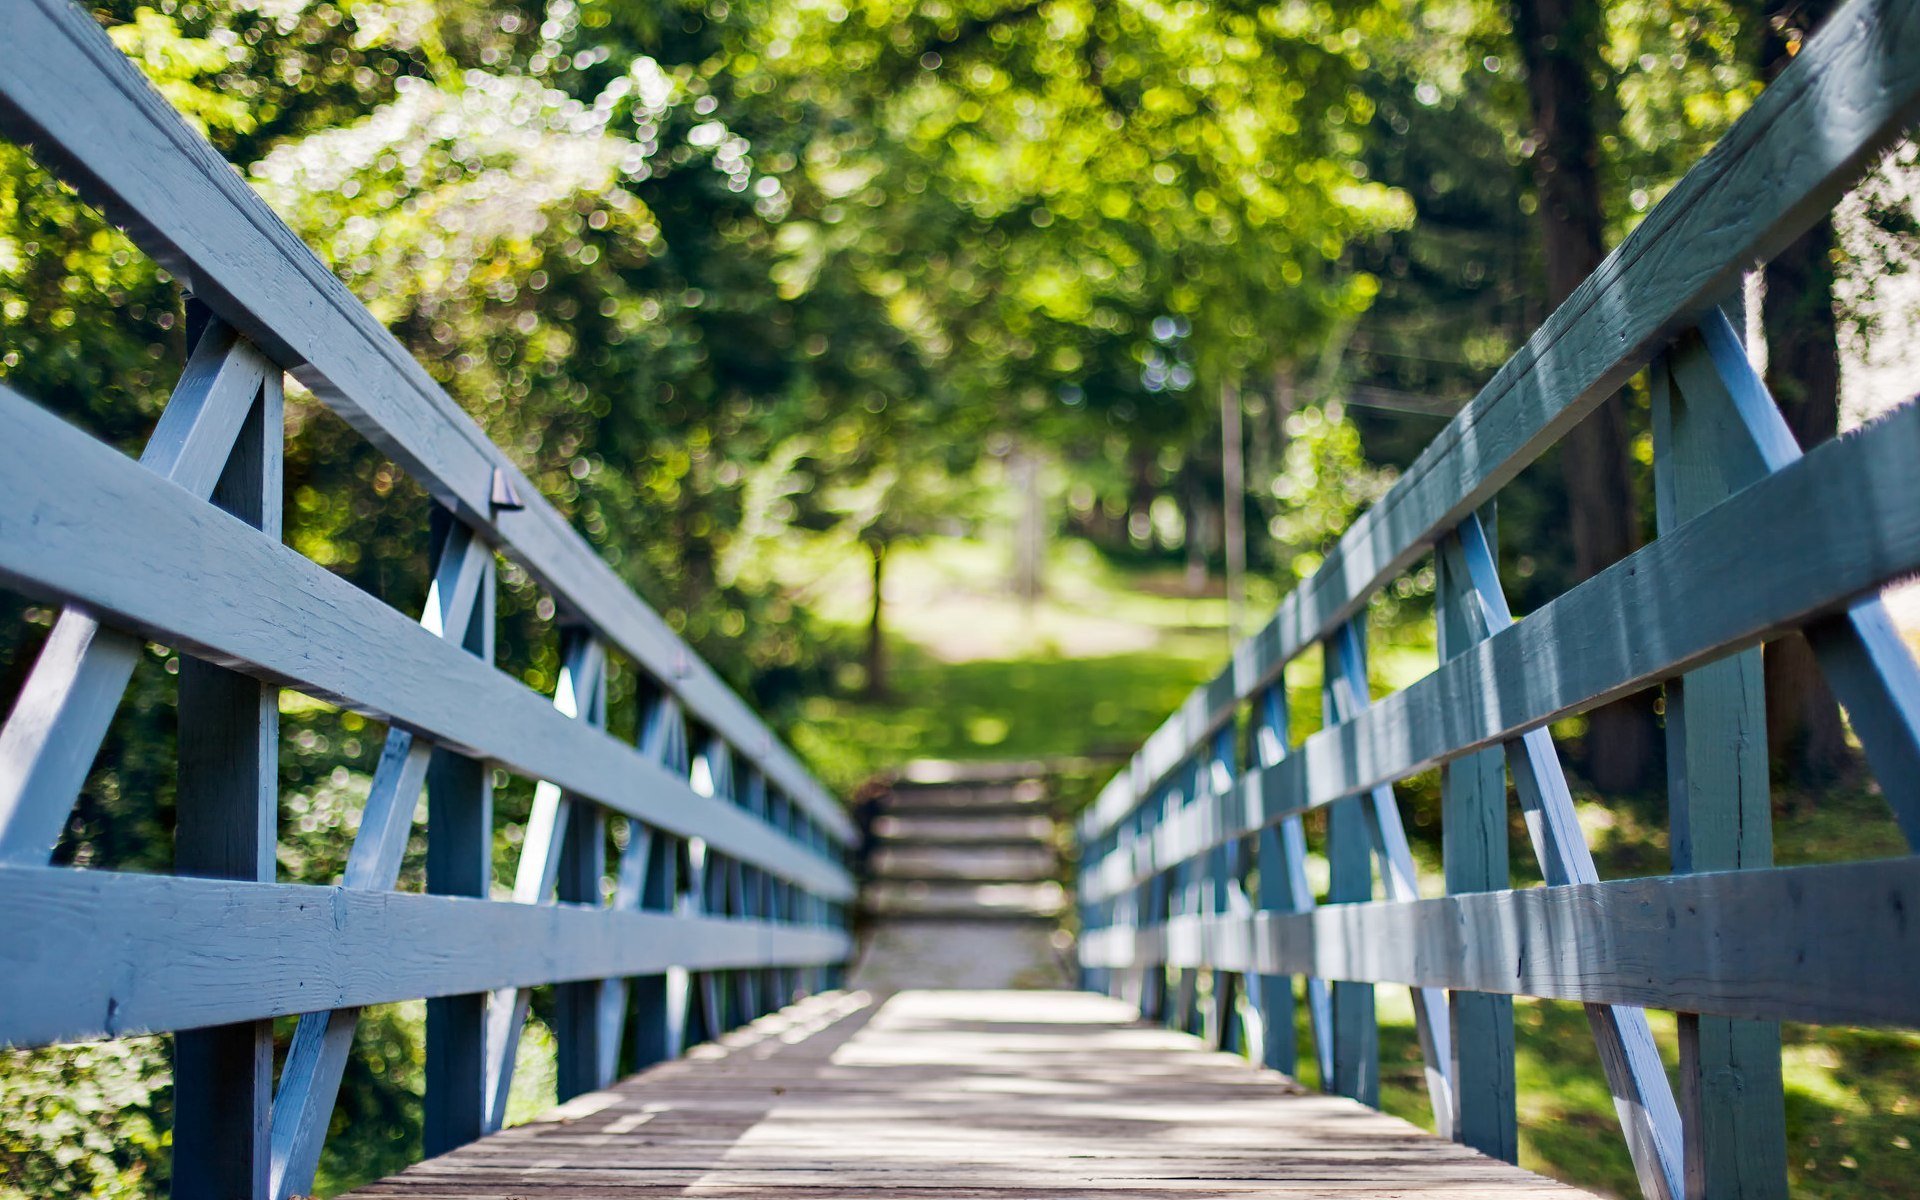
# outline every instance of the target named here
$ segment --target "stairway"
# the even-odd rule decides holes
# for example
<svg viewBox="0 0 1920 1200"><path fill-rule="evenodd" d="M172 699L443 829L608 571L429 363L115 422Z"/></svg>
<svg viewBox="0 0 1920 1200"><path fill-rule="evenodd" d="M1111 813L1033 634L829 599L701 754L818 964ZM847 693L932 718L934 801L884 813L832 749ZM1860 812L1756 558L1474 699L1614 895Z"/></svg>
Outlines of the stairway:
<svg viewBox="0 0 1920 1200"><path fill-rule="evenodd" d="M1071 939L1061 924L1068 904L1058 846L1061 835L1042 767L1035 763L914 764L875 802L868 824L869 841L862 884L859 946L850 984L879 993L907 988L1025 989L1069 987Z"/></svg>

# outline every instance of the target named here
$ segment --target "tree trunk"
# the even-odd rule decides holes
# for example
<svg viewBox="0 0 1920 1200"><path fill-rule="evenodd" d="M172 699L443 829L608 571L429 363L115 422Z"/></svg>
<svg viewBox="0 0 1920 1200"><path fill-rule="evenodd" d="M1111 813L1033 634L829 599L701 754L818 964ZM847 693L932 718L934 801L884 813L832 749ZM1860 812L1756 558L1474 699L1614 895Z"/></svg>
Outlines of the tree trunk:
<svg viewBox="0 0 1920 1200"><path fill-rule="evenodd" d="M1043 595L1046 545L1045 511L1040 482L1040 458L1026 448L1017 448L1010 457L1009 468L1016 494L1017 514L1015 525L1013 574L1013 590L1025 608L1030 608Z"/></svg>
<svg viewBox="0 0 1920 1200"><path fill-rule="evenodd" d="M1244 622L1246 558L1243 416L1240 394L1237 383L1222 384L1221 395L1223 464L1222 509L1223 544L1228 610L1228 636L1230 645L1237 642Z"/></svg>
<svg viewBox="0 0 1920 1200"><path fill-rule="evenodd" d="M870 698L881 698L888 694L887 661L883 622L884 588L884 567L887 550L885 543L878 541L866 542L871 558L871 574L872 596L865 651L866 695Z"/></svg>
<svg viewBox="0 0 1920 1200"><path fill-rule="evenodd" d="M1790 428L1804 449L1833 438L1838 432L1840 368L1834 298L1836 236L1831 217L1826 215L1766 265L1762 320L1768 352L1767 383ZM1806 784L1829 781L1853 765L1838 706L1804 637L1793 634L1769 644L1765 650L1766 714L1770 753L1776 772ZM1835 6L1832 0L1769 0L1760 48L1762 73L1770 82L1791 60L1788 38L1809 36Z"/></svg>
<svg viewBox="0 0 1920 1200"><path fill-rule="evenodd" d="M1598 0L1514 0L1514 31L1526 65L1535 143L1532 160L1539 206L1549 303L1557 306L1598 266L1604 256L1604 227L1600 198L1598 111L1604 99L1595 88L1603 26ZM1628 457L1629 440L1622 396L1614 395L1564 437L1560 449L1578 583L1636 549L1639 525ZM1588 777L1604 792L1638 789L1654 778L1658 740L1650 696L1642 692L1591 712L1586 743Z"/></svg>

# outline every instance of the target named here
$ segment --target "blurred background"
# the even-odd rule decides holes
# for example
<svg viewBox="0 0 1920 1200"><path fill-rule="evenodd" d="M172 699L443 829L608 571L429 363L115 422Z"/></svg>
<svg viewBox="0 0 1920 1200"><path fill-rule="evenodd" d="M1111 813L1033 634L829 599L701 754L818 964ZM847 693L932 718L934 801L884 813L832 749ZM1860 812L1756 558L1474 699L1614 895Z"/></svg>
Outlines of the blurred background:
<svg viewBox="0 0 1920 1200"><path fill-rule="evenodd" d="M89 5L117 42L646 598L847 798L918 759L1039 762L1070 811L1314 568L1329 545L1725 130L1835 6L1823 0L1247 0L161 0ZM0 379L132 453L144 442L186 355L179 287L17 146L0 145ZM1748 280L1741 319L1796 433L1810 445L1920 390L1919 151L1893 150L1837 213ZM151 1039L0 1055L0 1198L165 1195L169 1047ZM1653 535L1645 385L1637 380L1499 497L1502 572L1517 612L1537 607ZM1920 1064L1915 1034L1787 1028L1788 1119L1800 1195L1910 1195ZM289 393L286 540L303 553L408 612L424 598L428 498L376 450L295 387ZM1797 863L1905 852L1802 645L1768 649L1779 859ZM163 871L171 861L174 651L152 645L58 852L74 865ZM1578 1008L1520 1002L1523 1164L1622 1195L1634 1181ZM1658 701L1646 695L1558 726L1603 874L1657 873L1667 862ZM337 880L383 736L376 722L284 694L282 878ZM363 1019L320 1180L330 1194L419 1157L422 1005L393 1005ZM1373 612L1375 685L1401 687L1434 666L1430 567L1393 585ZM552 603L510 566L502 593L501 663L535 689L552 689L559 655L528 618ZM1411 1017L1382 990L1387 1108L1425 1120ZM9 704L55 614L0 592L0 698ZM551 1049L537 999L515 1083L519 1118L552 1101ZM1402 788L1417 856L1438 875L1437 783L1426 775ZM511 863L532 787L502 776L500 857ZM1299 736L1320 725L1312 655L1289 673ZM631 738L633 671L615 662L613 732ZM419 888L424 846L417 834L402 886ZM1894 597L1911 642L1920 626L1911 597Z"/></svg>

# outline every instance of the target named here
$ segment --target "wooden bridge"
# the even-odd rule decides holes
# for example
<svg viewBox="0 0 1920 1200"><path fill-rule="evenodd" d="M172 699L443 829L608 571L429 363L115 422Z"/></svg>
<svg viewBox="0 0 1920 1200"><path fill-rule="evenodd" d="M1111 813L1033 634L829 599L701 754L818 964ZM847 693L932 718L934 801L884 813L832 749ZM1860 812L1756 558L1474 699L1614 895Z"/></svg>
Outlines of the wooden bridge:
<svg viewBox="0 0 1920 1200"><path fill-rule="evenodd" d="M0 581L63 610L0 735L0 1043L26 1046L164 1032L174 1034L174 1195L199 1200L282 1200L309 1190L361 1008L427 998L425 1163L362 1194L410 1197L1548 1195L1567 1191L1516 1169L1513 995L1584 1003L1644 1193L1664 1198L1785 1194L1778 1021L1920 1025L1920 860L1773 868L1757 646L1786 629L1805 630L1910 844L1920 837L1920 677L1876 596L1920 567L1920 406L1801 454L1718 305L1750 270L1824 213L1920 111L1920 3L1856 0L1834 15L1741 121L1523 347L1215 679L1177 711L1079 821L1077 991L863 991L839 986L851 953L853 823L746 706L619 579L392 338L68 0L11 0L0 7L0 125L117 222L189 291L199 332L171 403L137 463L0 387ZM1565 431L1641 370L1650 372L1659 538L1612 568L1514 622L1501 589L1486 506ZM282 379L290 372L437 501L426 610L400 614L281 544ZM50 854L146 638L181 648L177 874L147 875L50 867ZM1668 876L1599 880L1547 730L1550 722L1656 683L1665 685L1674 853ZM370 715L391 730L338 887L275 882L277 695L285 687ZM1419 683L1376 700L1366 686L1367 601L1430 554L1437 573L1441 663ZM539 696L491 664L497 556L515 561L551 595L565 665L553 696ZM1411 988L1437 1137L1379 1114L1375 986ZM531 989L553 988L561 1108L530 1125L501 1128ZM1437 764L1444 773L1445 894L1417 879L1392 786ZM491 896L495 771L540 781L510 898ZM1282 671L1314 650L1324 656L1326 728L1297 744L1288 733ZM631 661L649 686L637 745L605 732L607 660ZM1505 835L1510 780L1547 885L1512 890ZM421 790L427 795L427 893L394 890ZM1331 885L1318 902L1306 876L1306 814L1323 809ZM1645 1011L1680 1013L1679 1087L1660 1065ZM1289 1081L1303 1019L1330 1095ZM272 1020L296 1014L299 1027L276 1075Z"/></svg>

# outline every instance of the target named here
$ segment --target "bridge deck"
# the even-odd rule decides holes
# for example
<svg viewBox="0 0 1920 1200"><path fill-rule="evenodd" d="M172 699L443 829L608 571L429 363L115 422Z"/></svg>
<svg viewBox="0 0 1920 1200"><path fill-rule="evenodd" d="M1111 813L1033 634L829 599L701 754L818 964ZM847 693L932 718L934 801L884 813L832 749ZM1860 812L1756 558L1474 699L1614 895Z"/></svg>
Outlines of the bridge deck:
<svg viewBox="0 0 1920 1200"><path fill-rule="evenodd" d="M1066 992L918 992L876 1002L859 992L817 997L602 1092L579 1098L537 1123L513 1128L353 1194L421 1200L591 1200L661 1196L802 1198L867 1197L986 1198L1100 1196L1105 1200L1264 1196L1575 1198L1584 1194L1450 1144L1347 1100L1314 1094L1182 1035L1131 1023L1132 1011L1104 997Z"/></svg>

